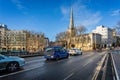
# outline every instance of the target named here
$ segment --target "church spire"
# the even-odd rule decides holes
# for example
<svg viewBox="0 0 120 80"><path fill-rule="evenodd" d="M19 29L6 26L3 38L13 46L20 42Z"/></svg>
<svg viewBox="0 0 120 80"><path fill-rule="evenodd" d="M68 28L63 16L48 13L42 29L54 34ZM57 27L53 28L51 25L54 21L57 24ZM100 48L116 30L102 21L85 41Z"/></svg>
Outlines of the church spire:
<svg viewBox="0 0 120 80"><path fill-rule="evenodd" d="M74 24L73 15L73 10L71 6L70 18L70 20L69 29L73 29L74 28Z"/></svg>

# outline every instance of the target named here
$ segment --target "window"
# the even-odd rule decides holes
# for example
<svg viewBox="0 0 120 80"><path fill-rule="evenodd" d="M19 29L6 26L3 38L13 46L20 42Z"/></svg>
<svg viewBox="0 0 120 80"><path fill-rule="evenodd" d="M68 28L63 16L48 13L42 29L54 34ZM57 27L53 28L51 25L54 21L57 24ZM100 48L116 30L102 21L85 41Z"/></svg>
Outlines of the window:
<svg viewBox="0 0 120 80"><path fill-rule="evenodd" d="M44 51L48 52L52 52L53 50L53 48L48 48Z"/></svg>
<svg viewBox="0 0 120 80"><path fill-rule="evenodd" d="M55 48L55 52L62 52L62 49L60 48Z"/></svg>

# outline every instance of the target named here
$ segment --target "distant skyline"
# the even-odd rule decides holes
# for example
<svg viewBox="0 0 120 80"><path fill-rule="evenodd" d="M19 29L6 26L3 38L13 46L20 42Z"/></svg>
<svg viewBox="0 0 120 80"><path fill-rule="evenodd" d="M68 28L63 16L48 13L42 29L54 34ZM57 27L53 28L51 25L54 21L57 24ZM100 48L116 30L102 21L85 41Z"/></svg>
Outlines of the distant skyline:
<svg viewBox="0 0 120 80"><path fill-rule="evenodd" d="M57 33L65 31L68 29L70 16L70 9L72 6L73 10L74 24L76 26L84 25L87 29L87 32L91 32L92 30L96 28L96 26L103 25L111 28L117 24L117 23L120 19L120 0L0 0L0 24L6 24L10 30L29 30L37 32L42 32L46 34L44 35L50 39L50 40L54 41Z"/></svg>

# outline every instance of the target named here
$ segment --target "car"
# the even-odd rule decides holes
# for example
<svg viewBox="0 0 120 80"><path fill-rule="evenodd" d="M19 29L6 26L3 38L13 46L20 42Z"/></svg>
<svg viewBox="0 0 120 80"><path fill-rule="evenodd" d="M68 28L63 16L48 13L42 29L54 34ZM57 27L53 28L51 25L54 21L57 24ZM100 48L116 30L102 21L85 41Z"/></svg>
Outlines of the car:
<svg viewBox="0 0 120 80"><path fill-rule="evenodd" d="M62 58L68 58L69 56L69 55L68 51L60 46L49 46L51 47L47 47L45 50L45 51L44 55L45 53L44 57L46 58L46 60L54 59L58 60Z"/></svg>
<svg viewBox="0 0 120 80"><path fill-rule="evenodd" d="M107 47L106 50L113 50L109 47Z"/></svg>
<svg viewBox="0 0 120 80"><path fill-rule="evenodd" d="M112 54L120 54L120 50L112 50L112 52L111 50Z"/></svg>
<svg viewBox="0 0 120 80"><path fill-rule="evenodd" d="M69 49L69 54L72 55L77 55L81 54L82 56L82 50L81 49L73 48L71 49Z"/></svg>
<svg viewBox="0 0 120 80"><path fill-rule="evenodd" d="M17 70L19 68L25 65L25 61L24 58L16 57L11 56L7 56L0 54L0 70L7 70L9 72L13 72Z"/></svg>

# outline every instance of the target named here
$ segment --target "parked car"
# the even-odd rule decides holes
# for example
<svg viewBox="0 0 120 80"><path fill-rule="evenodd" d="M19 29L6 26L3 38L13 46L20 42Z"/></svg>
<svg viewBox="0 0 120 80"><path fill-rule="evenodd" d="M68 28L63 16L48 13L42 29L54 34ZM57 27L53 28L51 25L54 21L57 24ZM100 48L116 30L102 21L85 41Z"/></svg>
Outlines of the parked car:
<svg viewBox="0 0 120 80"><path fill-rule="evenodd" d="M69 50L69 54L72 55L77 55L81 54L82 56L82 50L81 49L73 48Z"/></svg>
<svg viewBox="0 0 120 80"><path fill-rule="evenodd" d="M51 47L47 47L45 50L45 55L44 56L47 60L52 59L56 59L57 60L61 58L68 58L69 56L69 54L67 50L59 46L53 46Z"/></svg>
<svg viewBox="0 0 120 80"><path fill-rule="evenodd" d="M120 50L112 50L111 53L114 54L120 54Z"/></svg>
<svg viewBox="0 0 120 80"><path fill-rule="evenodd" d="M23 58L17 57L7 56L0 54L0 70L6 70L10 72L14 72L15 71L20 67L24 66L25 64L25 60Z"/></svg>

